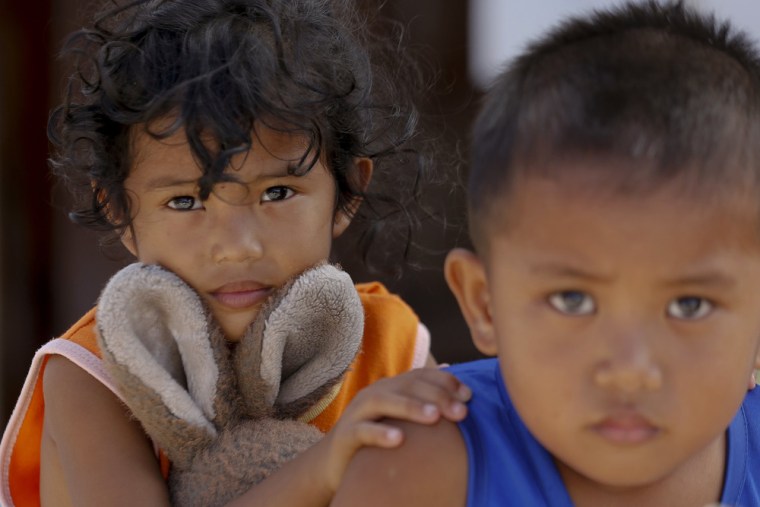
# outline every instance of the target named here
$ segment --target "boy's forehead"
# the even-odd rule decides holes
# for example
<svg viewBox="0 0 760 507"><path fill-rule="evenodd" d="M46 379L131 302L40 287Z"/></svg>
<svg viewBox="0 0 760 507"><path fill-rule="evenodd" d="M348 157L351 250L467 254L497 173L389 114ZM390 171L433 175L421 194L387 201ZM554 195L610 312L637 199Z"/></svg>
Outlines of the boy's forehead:
<svg viewBox="0 0 760 507"><path fill-rule="evenodd" d="M512 234L521 227L526 216L547 216L553 212L561 215L562 207L595 210L602 216L611 207L623 203L631 204L623 208L635 216L653 203L657 203L661 214L688 213L693 216L720 213L747 224L748 239L754 242L760 238L760 189L748 171L725 171L723 179L694 176L690 171L683 171L670 178L653 179L645 176L637 179L635 162L593 159L582 160L570 160L534 171L517 171L512 181L493 197L487 211L477 220L487 223L473 226L487 236Z"/></svg>
<svg viewBox="0 0 760 507"><path fill-rule="evenodd" d="M530 178L519 182L512 199L505 201L500 213L494 209L490 215L490 223L483 232L487 236L477 247L489 272L502 274L518 270L532 269L549 259L554 269L584 269L607 276L619 275L646 268L646 275L665 279L678 273L705 270L709 266L730 266L729 270L740 270L760 262L760 215L757 204L747 193L718 196L680 194L678 185L671 185L644 195L623 195L587 187L578 182L570 184L544 178Z"/></svg>

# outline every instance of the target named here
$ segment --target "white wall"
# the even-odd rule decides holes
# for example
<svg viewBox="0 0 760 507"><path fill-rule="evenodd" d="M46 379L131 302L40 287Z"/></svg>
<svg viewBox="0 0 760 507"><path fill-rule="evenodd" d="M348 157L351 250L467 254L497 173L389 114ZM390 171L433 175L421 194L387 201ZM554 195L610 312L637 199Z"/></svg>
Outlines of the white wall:
<svg viewBox="0 0 760 507"><path fill-rule="evenodd" d="M703 10L714 12L719 19L728 19L738 28L746 32L760 45L760 0L690 0L691 4Z"/></svg>
<svg viewBox="0 0 760 507"><path fill-rule="evenodd" d="M477 87L484 88L506 61L513 57L522 50L525 44L542 33L568 15L582 14L591 10L619 4L621 0L470 0L469 33L469 72L471 80ZM760 0L690 0L688 3L705 10L716 12L719 18L728 18L739 28L749 32L756 40L760 38Z"/></svg>

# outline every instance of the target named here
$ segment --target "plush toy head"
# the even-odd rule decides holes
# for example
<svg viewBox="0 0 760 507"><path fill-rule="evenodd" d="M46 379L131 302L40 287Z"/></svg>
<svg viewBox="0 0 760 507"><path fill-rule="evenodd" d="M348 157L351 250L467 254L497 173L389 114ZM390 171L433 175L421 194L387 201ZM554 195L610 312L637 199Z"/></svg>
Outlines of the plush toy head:
<svg viewBox="0 0 760 507"><path fill-rule="evenodd" d="M126 404L159 448L163 450L172 462L169 485L173 506L219 506L239 495L321 437L319 430L297 419L336 389L360 347L363 328L363 308L349 276L334 266L323 264L304 272L272 295L238 344L228 343L198 294L174 274L158 266L136 263L125 268L112 277L100 296L97 312L97 330L105 364Z"/></svg>

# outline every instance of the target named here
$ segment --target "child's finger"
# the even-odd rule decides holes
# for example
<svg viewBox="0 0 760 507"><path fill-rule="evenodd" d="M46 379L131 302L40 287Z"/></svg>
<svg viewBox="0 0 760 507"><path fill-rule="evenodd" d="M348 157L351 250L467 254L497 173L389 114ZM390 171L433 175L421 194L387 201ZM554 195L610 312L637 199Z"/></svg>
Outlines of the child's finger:
<svg viewBox="0 0 760 507"><path fill-rule="evenodd" d="M413 370L400 377L396 377L396 379L404 378L407 383L422 382L436 385L450 393L458 400L464 402L468 401L471 397L471 390L455 376L451 373L435 369L427 368Z"/></svg>
<svg viewBox="0 0 760 507"><path fill-rule="evenodd" d="M439 410L444 417L450 420L457 421L462 419L466 413L466 405L461 401L460 394L456 391L452 391L450 387L444 387L436 383L418 381L410 383L403 388L395 393L402 397L410 398L425 405L431 405Z"/></svg>
<svg viewBox="0 0 760 507"><path fill-rule="evenodd" d="M392 391L403 396L414 398L420 401L433 404L442 412L443 416L452 421L457 421L462 419L466 410L463 403L471 399L471 390L454 376L447 372L443 372L432 369L415 370L399 377L383 380L393 387Z"/></svg>
<svg viewBox="0 0 760 507"><path fill-rule="evenodd" d="M355 399L355 403L350 418L355 421L370 420L376 420L384 417L400 419L426 424L431 424L437 421L442 415L448 419L455 421L461 420L466 414L466 406L460 402L453 400L443 402L439 401L437 405L406 392L402 394L394 392L375 390ZM417 390L426 386L416 385ZM426 397L432 398L431 394Z"/></svg>
<svg viewBox="0 0 760 507"><path fill-rule="evenodd" d="M464 402L469 401L472 394L468 386L460 381L456 376L448 372L431 369L426 369L426 371L418 370L420 376L420 380L427 383L433 384L450 393L457 399Z"/></svg>
<svg viewBox="0 0 760 507"><path fill-rule="evenodd" d="M373 446L387 448L396 447L402 443L403 439L403 432L398 428L377 422L366 421L353 426L353 441L363 446Z"/></svg>
<svg viewBox="0 0 760 507"><path fill-rule="evenodd" d="M440 416L440 410L433 404L427 403L406 395L401 395L391 391L374 389L361 392L354 400L351 405L351 410L344 413L343 419L357 423L363 421L374 421L384 417L401 419L424 423L431 423L437 421Z"/></svg>

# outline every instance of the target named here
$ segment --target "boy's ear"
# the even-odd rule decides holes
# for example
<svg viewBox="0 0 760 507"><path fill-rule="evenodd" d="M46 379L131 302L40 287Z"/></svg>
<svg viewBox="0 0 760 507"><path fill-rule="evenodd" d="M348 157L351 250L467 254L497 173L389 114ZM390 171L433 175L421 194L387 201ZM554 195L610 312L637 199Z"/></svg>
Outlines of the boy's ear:
<svg viewBox="0 0 760 507"><path fill-rule="evenodd" d="M351 185L363 192L367 189L371 180L374 167L372 160L365 157L354 159L354 169L350 175L351 181ZM355 197L349 204L347 212L340 209L336 211L334 221L332 237L334 239L340 236L350 224L362 201L361 197Z"/></svg>
<svg viewBox="0 0 760 507"><path fill-rule="evenodd" d="M470 330L473 342L477 349L484 354L491 356L495 356L497 352L495 332L491 309L488 282L484 265L478 256L474 252L464 249L454 249L447 256L444 267L445 278L458 303Z"/></svg>

